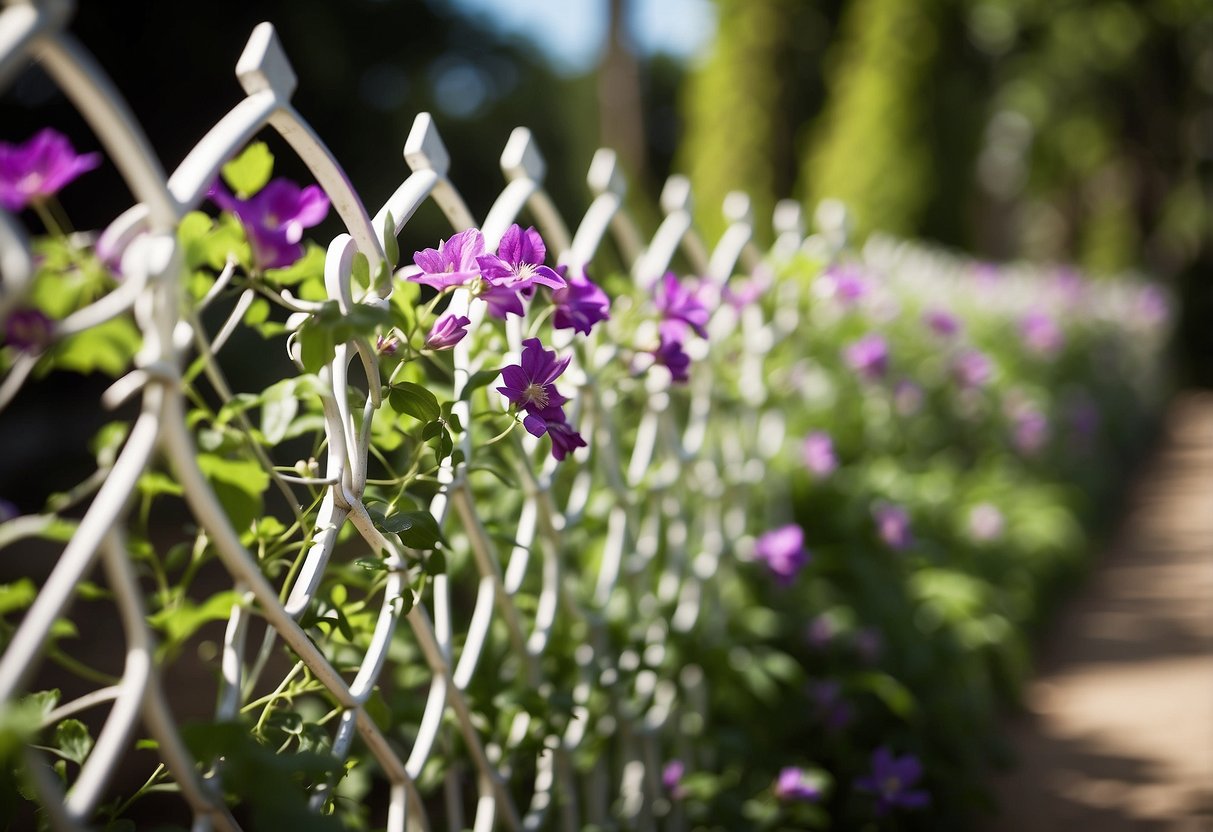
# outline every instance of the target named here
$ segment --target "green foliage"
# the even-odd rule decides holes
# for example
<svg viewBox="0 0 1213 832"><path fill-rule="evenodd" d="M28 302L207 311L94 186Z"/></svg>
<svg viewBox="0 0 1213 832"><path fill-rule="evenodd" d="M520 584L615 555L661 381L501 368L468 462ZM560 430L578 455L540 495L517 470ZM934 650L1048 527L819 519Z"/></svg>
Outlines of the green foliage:
<svg viewBox="0 0 1213 832"><path fill-rule="evenodd" d="M274 157L264 142L252 142L239 155L224 165L221 170L222 177L233 190L238 198L247 199L261 190L269 181L273 171Z"/></svg>

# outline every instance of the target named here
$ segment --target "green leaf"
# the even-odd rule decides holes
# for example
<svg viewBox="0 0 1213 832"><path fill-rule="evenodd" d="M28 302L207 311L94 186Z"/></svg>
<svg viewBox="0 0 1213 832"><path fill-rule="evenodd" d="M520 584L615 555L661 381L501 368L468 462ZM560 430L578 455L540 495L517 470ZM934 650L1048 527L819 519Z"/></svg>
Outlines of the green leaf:
<svg viewBox="0 0 1213 832"><path fill-rule="evenodd" d="M394 218L389 210L386 214L383 230L383 243L386 260L390 267L394 267L398 263L400 255L399 244L396 236Z"/></svg>
<svg viewBox="0 0 1213 832"><path fill-rule="evenodd" d="M461 399L468 400L474 391L491 383L500 374L501 370L499 368L490 370L482 370L475 373L470 377L461 394Z"/></svg>
<svg viewBox="0 0 1213 832"><path fill-rule="evenodd" d="M387 571L387 566L385 561L379 558L362 558L354 561L355 565L369 572L383 572Z"/></svg>
<svg viewBox="0 0 1213 832"><path fill-rule="evenodd" d="M209 481L237 531L242 531L250 526L255 518L262 514L262 495L269 485L270 476L257 462L246 460L233 460L213 454L204 454L197 456L198 464Z"/></svg>
<svg viewBox="0 0 1213 832"><path fill-rule="evenodd" d="M370 286L370 269L369 262L365 254L361 252L355 252L352 264L351 276L352 284L364 288Z"/></svg>
<svg viewBox="0 0 1213 832"><path fill-rule="evenodd" d="M325 258L325 249L308 240L304 256L288 267L280 269L270 269L265 271L264 276L267 281L279 286L286 286L299 284L309 280L319 281L323 290L323 274ZM327 299L326 291L321 299Z"/></svg>
<svg viewBox="0 0 1213 832"><path fill-rule="evenodd" d="M298 338L300 349L300 358L305 370L310 373L317 373L335 357L335 343L332 330L323 326L306 324L299 329Z"/></svg>
<svg viewBox="0 0 1213 832"><path fill-rule="evenodd" d="M64 340L51 351L54 367L63 370L69 370L85 374L97 371L116 377L128 368L142 341L139 331L131 319L125 316L118 316Z"/></svg>
<svg viewBox="0 0 1213 832"><path fill-rule="evenodd" d="M421 550L433 548L436 543L445 542L438 523L428 511L422 510L398 512L385 517L375 510L368 509L375 526L384 532L399 535L403 543L410 548Z"/></svg>
<svg viewBox="0 0 1213 832"><path fill-rule="evenodd" d="M130 425L125 422L110 422L103 426L96 434L89 445L90 450L95 456L98 466L107 468L113 465L129 431Z"/></svg>
<svg viewBox="0 0 1213 832"><path fill-rule="evenodd" d="M396 412L410 415L424 423L429 423L439 419L441 412L439 404L435 396L427 389L417 384L410 382L402 382L392 386L389 396L389 403Z"/></svg>
<svg viewBox="0 0 1213 832"><path fill-rule="evenodd" d="M283 441L298 411L299 403L295 395L295 379L285 379L268 388L264 391L261 418L261 429L267 443L275 445Z"/></svg>
<svg viewBox="0 0 1213 832"><path fill-rule="evenodd" d="M189 639L200 627L209 622L228 619L233 608L240 602L240 594L233 590L229 590L210 597L199 606L186 597L178 604L167 607L149 616L147 621L165 634L169 644L178 645Z"/></svg>
<svg viewBox="0 0 1213 832"><path fill-rule="evenodd" d="M856 681L857 686L872 693L895 715L904 719L910 718L916 712L916 702L914 696L903 684L893 677L887 674L878 672L871 672L860 675Z"/></svg>
<svg viewBox="0 0 1213 832"><path fill-rule="evenodd" d="M250 305L243 318L243 322L250 326L256 326L265 322L268 320L270 312L269 302L263 298L256 298Z"/></svg>
<svg viewBox="0 0 1213 832"><path fill-rule="evenodd" d="M140 478L138 484L139 492L148 497L154 497L160 495L180 496L184 493L181 486L165 473L158 471L147 471Z"/></svg>
<svg viewBox="0 0 1213 832"><path fill-rule="evenodd" d="M57 725L55 731L54 742L61 756L78 764L82 765L93 745L93 740L86 726L80 721L73 719L65 719Z"/></svg>
<svg viewBox="0 0 1213 832"><path fill-rule="evenodd" d="M255 142L248 145L241 154L223 166L221 170L223 178L241 199L246 199L261 190L268 182L272 174L274 158L264 142Z"/></svg>
<svg viewBox="0 0 1213 832"><path fill-rule="evenodd" d="M22 578L15 582L7 584L0 584L0 616L16 611L26 609L33 601L37 594L37 588L29 578Z"/></svg>

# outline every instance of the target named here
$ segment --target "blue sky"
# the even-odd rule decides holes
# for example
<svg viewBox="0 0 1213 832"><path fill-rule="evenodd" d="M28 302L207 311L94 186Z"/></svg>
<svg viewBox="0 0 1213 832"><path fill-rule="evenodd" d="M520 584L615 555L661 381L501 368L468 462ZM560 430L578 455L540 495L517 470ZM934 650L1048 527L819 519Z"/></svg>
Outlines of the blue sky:
<svg viewBox="0 0 1213 832"><path fill-rule="evenodd" d="M483 17L496 28L530 39L550 59L557 70L571 74L587 71L595 65L602 49L607 27L607 0L450 0L453 4L470 14ZM710 0L631 0L630 30L637 44L644 53L663 52L690 59L708 44L714 31L714 9Z"/></svg>

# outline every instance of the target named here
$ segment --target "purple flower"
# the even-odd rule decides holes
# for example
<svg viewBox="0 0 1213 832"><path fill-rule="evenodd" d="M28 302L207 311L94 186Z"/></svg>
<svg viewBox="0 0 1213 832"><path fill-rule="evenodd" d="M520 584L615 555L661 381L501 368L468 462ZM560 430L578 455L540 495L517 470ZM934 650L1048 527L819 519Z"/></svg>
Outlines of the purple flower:
<svg viewBox="0 0 1213 832"><path fill-rule="evenodd" d="M922 777L922 766L914 755L908 754L896 759L888 748L882 746L874 751L871 762L872 766L871 774L855 781L855 789L874 793L876 798L876 813L881 816L896 808L917 809L930 805L930 796L926 791L910 788Z"/></svg>
<svg viewBox="0 0 1213 832"><path fill-rule="evenodd" d="M690 356L683 350L683 338L685 334L685 330L681 325L669 326L669 322L663 322L659 329L660 335L660 342L658 348L653 352L657 364L664 366L670 371L673 383L686 383L689 379L689 368L691 361Z"/></svg>
<svg viewBox="0 0 1213 832"><path fill-rule="evenodd" d="M1039 451L1049 439L1049 423L1046 415L1030 403L1017 408L1013 416L1013 440L1015 448L1021 453L1028 455L1033 455Z"/></svg>
<svg viewBox="0 0 1213 832"><path fill-rule="evenodd" d="M844 352L844 357L847 364L864 378L870 381L878 380L885 375L888 365L888 350L886 341L882 336L872 333L847 346Z"/></svg>
<svg viewBox="0 0 1213 832"><path fill-rule="evenodd" d="M1045 356L1051 356L1060 350L1064 340L1063 334L1051 317L1038 310L1032 310L1020 319L1019 328L1021 337L1026 346L1033 352Z"/></svg>
<svg viewBox="0 0 1213 832"><path fill-rule="evenodd" d="M543 264L546 257L546 248L540 235L532 226L524 230L514 223L504 233L496 254L483 254L476 261L489 288L481 296L489 305L490 314L503 319L510 313L521 316L524 312L517 293L533 289L534 285L543 285L555 290L564 288L567 282L557 272Z"/></svg>
<svg viewBox="0 0 1213 832"><path fill-rule="evenodd" d="M753 303L764 293L767 287L767 282L756 276L748 280L734 280L724 286L722 293L723 299L736 310L740 310Z"/></svg>
<svg viewBox="0 0 1213 832"><path fill-rule="evenodd" d="M984 502L973 506L968 515L968 527L970 535L974 540L983 542L992 541L1002 536L1005 523L1003 514L994 504Z"/></svg>
<svg viewBox="0 0 1213 832"><path fill-rule="evenodd" d="M408 280L426 285L440 291L449 287L463 285L480 276L481 271L477 261L484 254L485 248L484 237L478 229L471 228L454 235L447 240L440 242L437 249L426 249L414 253L414 264L422 270L420 274L409 276Z"/></svg>
<svg viewBox="0 0 1213 832"><path fill-rule="evenodd" d="M502 369L503 386L497 388L518 410L527 414L523 420L524 428L538 438L546 433L551 437L553 457L562 461L567 454L587 444L582 436L567 423L562 405L568 400L555 389L554 382L568 365L570 357L557 361L555 351L543 349L538 338L524 340L520 365L508 366Z"/></svg>
<svg viewBox="0 0 1213 832"><path fill-rule="evenodd" d="M675 759L668 762L664 767L662 773L662 779L663 787L672 799L677 800L682 799L685 795L685 791L681 784L686 768L681 760Z"/></svg>
<svg viewBox="0 0 1213 832"><path fill-rule="evenodd" d="M924 313L923 318L924 323L936 334L946 338L956 335L961 329L960 321L953 314L941 309L931 309Z"/></svg>
<svg viewBox="0 0 1213 832"><path fill-rule="evenodd" d="M872 512L876 525L878 534L882 541L891 548L898 551L904 550L911 546L913 542L909 515L905 508L895 504L880 502L873 507Z"/></svg>
<svg viewBox="0 0 1213 832"><path fill-rule="evenodd" d="M826 477L839 467L831 436L823 431L814 431L807 435L802 445L803 457L806 467L815 475L819 477Z"/></svg>
<svg viewBox="0 0 1213 832"><path fill-rule="evenodd" d="M443 350L450 349L467 335L467 327L470 323L470 319L464 316L457 316L453 314L447 314L440 317L435 323L428 334L425 342L426 346L434 350Z"/></svg>
<svg viewBox="0 0 1213 832"><path fill-rule="evenodd" d="M690 326L700 337L707 338L706 326L709 319L709 312L697 287L686 287L671 270L659 281L655 290L655 303L665 322L679 329Z"/></svg>
<svg viewBox="0 0 1213 832"><path fill-rule="evenodd" d="M970 389L985 386L991 379L993 375L993 364L985 354L977 350L963 350L954 360L952 366L953 374L961 387Z"/></svg>
<svg viewBox="0 0 1213 832"><path fill-rule="evenodd" d="M386 336L378 335L376 342L376 352L381 355L391 356L396 354L400 343L399 338L394 335Z"/></svg>
<svg viewBox="0 0 1213 832"><path fill-rule="evenodd" d="M571 329L588 335L594 323L609 319L610 300L604 291L589 279L588 274L567 278L567 285L563 288L555 290L552 296L555 307L553 326L557 329Z"/></svg>
<svg viewBox="0 0 1213 832"><path fill-rule="evenodd" d="M0 142L0 206L9 211L18 211L30 204L53 195L81 174L99 166L102 156L98 153L76 154L67 138L51 128L45 128L20 145Z"/></svg>
<svg viewBox="0 0 1213 832"><path fill-rule="evenodd" d="M805 770L797 767L784 767L780 772L774 786L774 795L781 801L817 801L821 796L821 790L820 783Z"/></svg>
<svg viewBox="0 0 1213 832"><path fill-rule="evenodd" d="M1136 321L1148 326L1154 326L1160 324L1166 320L1170 313L1170 306L1166 292L1156 284L1150 284L1142 287L1137 294L1133 306L1132 316Z"/></svg>
<svg viewBox="0 0 1213 832"><path fill-rule="evenodd" d="M207 194L220 208L233 214L239 219L247 235L256 267L262 269L284 268L291 265L303 255L302 241L303 230L319 224L327 215L330 203L327 196L320 187L313 185L302 188L283 177L271 181L257 193L246 200L235 197L217 180L211 187Z"/></svg>
<svg viewBox="0 0 1213 832"><path fill-rule="evenodd" d="M38 353L48 346L52 338L53 324L50 318L40 310L27 307L12 310L4 321L3 342L23 352Z"/></svg>
<svg viewBox="0 0 1213 832"><path fill-rule="evenodd" d="M586 447L587 443L581 435L568 423L562 410L558 407L550 407L540 414L545 421L547 433L552 442L552 454L557 461L561 461L570 453L581 447Z"/></svg>
<svg viewBox="0 0 1213 832"><path fill-rule="evenodd" d="M789 524L763 534L757 539L754 550L754 559L764 562L779 584L786 586L791 583L800 571L808 562L809 556L804 546L804 533L798 524Z"/></svg>
<svg viewBox="0 0 1213 832"><path fill-rule="evenodd" d="M870 284L858 267L851 265L836 265L829 268L820 278L821 291L825 296L837 298L844 306L853 306L863 299L870 291Z"/></svg>
<svg viewBox="0 0 1213 832"><path fill-rule="evenodd" d="M546 429L544 420L537 415L551 407L559 408L568 400L555 389L554 382L569 364L571 356L557 361L555 350L544 350L538 338L529 338L524 341L520 364L508 366L502 369L502 379L506 384L497 388L517 408L528 413L526 427L534 436L542 436ZM536 421L532 423L530 417L535 417Z"/></svg>

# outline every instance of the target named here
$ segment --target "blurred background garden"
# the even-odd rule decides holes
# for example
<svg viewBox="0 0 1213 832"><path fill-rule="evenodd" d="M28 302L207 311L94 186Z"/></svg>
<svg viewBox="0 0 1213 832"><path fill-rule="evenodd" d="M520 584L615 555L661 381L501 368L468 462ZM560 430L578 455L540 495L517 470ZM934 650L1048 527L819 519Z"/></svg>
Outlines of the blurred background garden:
<svg viewBox="0 0 1213 832"><path fill-rule="evenodd" d="M699 227L711 242L726 228L720 205L731 190L750 194L760 246L775 242L769 219L779 200L796 199L810 219L824 199L847 207L818 214L820 237L777 275L805 287L802 328L770 349L772 404L783 403L789 447L770 464L770 482L787 485L780 499L753 499L742 553L714 590L724 610L714 641L671 636L666 663L703 667L712 690L711 750L696 765L665 768L667 797L696 828L977 829L1000 811L991 779L1017 762L1000 722L1022 702L1039 647L1062 601L1081 585L1132 503L1131 485L1161 438L1172 393L1213 382L1213 4L1197 0L382 0L173 3L119 0L82 4L70 28L114 77L170 170L239 97L231 70L254 24L273 21L300 77L294 103L327 142L368 206L382 204L406 172L398 153L418 111L432 111L453 159L451 178L479 217L502 191L498 157L514 127L530 127L548 164L546 187L567 218L585 210L585 172L596 147L614 147L630 184L627 208L649 233L658 223L658 193L672 172L690 177ZM61 392L37 388L10 416L0 494L54 492L88 471L93 460L52 450L56 430L44 417ZM2 140L17 141L52 123L85 149L95 146L80 117L35 66L6 91ZM77 228L104 228L130 200L109 163L72 185L71 214ZM450 234L445 218L428 205L401 236L404 256ZM242 390L279 379L283 366L267 358L239 369ZM307 181L303 164L280 152L275 172ZM717 372L744 400L746 379L725 360ZM804 535L794 543L760 534L796 522ZM777 320L780 300L773 291L754 301ZM325 241L341 228L332 215L313 235ZM612 298L632 290L602 273ZM234 343L255 350L261 337L246 331ZM628 338L625 312L607 330ZM591 523L584 551L598 552Z"/></svg>

